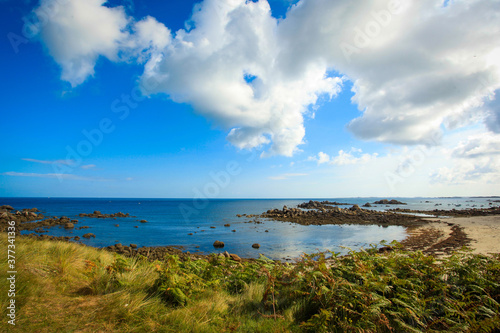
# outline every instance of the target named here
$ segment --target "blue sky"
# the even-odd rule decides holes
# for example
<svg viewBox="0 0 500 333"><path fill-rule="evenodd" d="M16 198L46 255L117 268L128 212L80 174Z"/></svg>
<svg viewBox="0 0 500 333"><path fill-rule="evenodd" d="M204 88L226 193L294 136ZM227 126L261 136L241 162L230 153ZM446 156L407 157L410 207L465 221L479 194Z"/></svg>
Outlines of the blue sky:
<svg viewBox="0 0 500 333"><path fill-rule="evenodd" d="M150 197L267 198L312 197L497 195L500 182L500 113L495 94L500 87L500 48L489 41L499 39L500 5L498 1L454 1L444 6L443 2L427 0L396 8L391 1L364 1L354 4L341 1L279 0L251 2L237 0L173 1L143 1L63 0L27 1L1 0L0 18L2 78L0 82L2 125L0 155L0 196L69 197Z"/></svg>

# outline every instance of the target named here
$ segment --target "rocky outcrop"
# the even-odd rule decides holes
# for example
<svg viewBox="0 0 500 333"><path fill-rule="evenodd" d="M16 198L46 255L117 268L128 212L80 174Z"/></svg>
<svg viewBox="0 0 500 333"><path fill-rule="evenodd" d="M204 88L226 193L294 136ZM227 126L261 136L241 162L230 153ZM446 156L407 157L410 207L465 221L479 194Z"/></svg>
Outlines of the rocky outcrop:
<svg viewBox="0 0 500 333"><path fill-rule="evenodd" d="M392 199L394 200L383 199L375 202L372 204L389 205L406 205L406 203L401 202L397 200Z"/></svg>
<svg viewBox="0 0 500 333"><path fill-rule="evenodd" d="M260 248L260 244L256 243L254 243L253 245L252 243L252 248L259 249Z"/></svg>
<svg viewBox="0 0 500 333"><path fill-rule="evenodd" d="M354 205L350 208L348 209L351 211L360 211L362 210L358 205Z"/></svg>
<svg viewBox="0 0 500 333"><path fill-rule="evenodd" d="M490 208L476 208L460 210L453 209L451 210L443 210L437 209L429 211L417 210L404 209L398 208L390 210L391 212L402 213L424 214L431 215L440 216L463 217L479 216L500 215L500 207L492 207Z"/></svg>
<svg viewBox="0 0 500 333"><path fill-rule="evenodd" d="M224 242L216 240L213 244L214 248L223 248L225 246Z"/></svg>
<svg viewBox="0 0 500 333"><path fill-rule="evenodd" d="M88 239L97 237L94 235L96 234L91 233L87 233L82 236L83 237Z"/></svg>
<svg viewBox="0 0 500 333"><path fill-rule="evenodd" d="M338 206L353 205L349 203L334 202L326 201L318 202L320 201L314 201L310 200L309 202L300 204L298 206L299 208L310 209L316 209L325 208L325 209L334 208L331 206Z"/></svg>
<svg viewBox="0 0 500 333"><path fill-rule="evenodd" d="M92 213L88 214L84 213L80 213L79 215L80 217L99 218L116 218L121 217L119 218L129 217L133 217L128 213L124 213L120 212L111 214L103 214L99 211L95 211Z"/></svg>
<svg viewBox="0 0 500 333"><path fill-rule="evenodd" d="M74 228L74 224L78 223L78 220L70 220L67 216L45 218L43 214L38 214L33 211L38 211L38 209L34 208L32 209L25 209L21 211L17 211L13 213L9 212L4 212L0 213L0 231L7 231L10 222L15 220L15 227L17 234L25 230L39 232L46 232L45 229L57 226L64 227L70 229Z"/></svg>
<svg viewBox="0 0 500 333"><path fill-rule="evenodd" d="M290 222L305 225L318 225L335 224L339 225L346 224L377 225L387 226L390 225L399 225L403 226L412 225L416 223L425 223L417 221L420 220L414 216L399 214L392 212L383 212L371 210L366 210L361 208L357 205L353 205L352 207L348 208L333 207L328 209L323 206L313 210L302 210L298 208L288 208L269 210L260 217L267 218L279 221Z"/></svg>

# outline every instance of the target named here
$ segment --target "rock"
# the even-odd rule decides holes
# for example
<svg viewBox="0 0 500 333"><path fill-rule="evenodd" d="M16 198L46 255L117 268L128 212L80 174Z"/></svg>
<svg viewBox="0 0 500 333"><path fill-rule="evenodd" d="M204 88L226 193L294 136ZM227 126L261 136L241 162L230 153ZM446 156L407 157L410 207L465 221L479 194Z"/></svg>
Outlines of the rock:
<svg viewBox="0 0 500 333"><path fill-rule="evenodd" d="M232 232L236 232L236 230L232 230Z"/></svg>
<svg viewBox="0 0 500 333"><path fill-rule="evenodd" d="M189 236L190 234L190 236L194 234L192 233L188 233Z"/></svg>
<svg viewBox="0 0 500 333"><path fill-rule="evenodd" d="M384 199L382 200L381 200L374 202L374 204L389 205L405 205L407 204L402 202L392 199L394 200L390 200Z"/></svg>
<svg viewBox="0 0 500 333"><path fill-rule="evenodd" d="M101 215L103 214L99 211L94 211L93 214L96 215Z"/></svg>
<svg viewBox="0 0 500 333"><path fill-rule="evenodd" d="M224 224L224 227L230 227L230 224Z"/></svg>
<svg viewBox="0 0 500 333"><path fill-rule="evenodd" d="M367 203L364 204L363 207L372 207L372 205L371 204L367 202Z"/></svg>
<svg viewBox="0 0 500 333"><path fill-rule="evenodd" d="M240 214L235 215L238 217L242 217L242 215Z"/></svg>
<svg viewBox="0 0 500 333"><path fill-rule="evenodd" d="M387 247L382 247L378 249L378 252L381 253L387 253L393 251L393 248L389 246L385 246Z"/></svg>
<svg viewBox="0 0 500 333"><path fill-rule="evenodd" d="M72 223L66 223L64 226L65 229L72 229L74 228L74 224Z"/></svg>
<svg viewBox="0 0 500 333"><path fill-rule="evenodd" d="M14 208L12 206L8 205L2 205L0 208L1 209L9 210L10 211L14 210Z"/></svg>
<svg viewBox="0 0 500 333"><path fill-rule="evenodd" d="M234 254L231 254L229 255L232 260L239 262L243 261L242 260L238 255Z"/></svg>
<svg viewBox="0 0 500 333"><path fill-rule="evenodd" d="M219 241L218 240L213 243L214 248L223 248L225 244L223 243L225 242Z"/></svg>
<svg viewBox="0 0 500 333"><path fill-rule="evenodd" d="M149 221L145 220L141 220L138 222L142 223L146 223Z"/></svg>
<svg viewBox="0 0 500 333"><path fill-rule="evenodd" d="M119 227L119 224L116 224L113 226L118 227Z"/></svg>
<svg viewBox="0 0 500 333"><path fill-rule="evenodd" d="M89 239L91 238L95 238L96 236L92 233L87 233L86 235L85 233L82 237Z"/></svg>
<svg viewBox="0 0 500 333"><path fill-rule="evenodd" d="M217 227L213 226L210 226L211 229L215 229Z"/></svg>
<svg viewBox="0 0 500 333"><path fill-rule="evenodd" d="M74 239L76 241L80 240L80 237L79 236L75 236Z"/></svg>
<svg viewBox="0 0 500 333"><path fill-rule="evenodd" d="M253 248L257 249L260 248L260 244L256 243L252 245L252 249Z"/></svg>
<svg viewBox="0 0 500 333"><path fill-rule="evenodd" d="M352 206L349 210L353 211L357 211L362 209L357 205L356 204Z"/></svg>
<svg viewBox="0 0 500 333"><path fill-rule="evenodd" d="M265 230L265 232L270 232L267 230Z"/></svg>
<svg viewBox="0 0 500 333"><path fill-rule="evenodd" d="M130 248L134 248L133 249L137 248L137 244L130 244Z"/></svg>
<svg viewBox="0 0 500 333"><path fill-rule="evenodd" d="M134 228L138 228L138 226L134 226Z"/></svg>
<svg viewBox="0 0 500 333"><path fill-rule="evenodd" d="M229 258L230 256L230 254L226 251L223 253L226 258Z"/></svg>

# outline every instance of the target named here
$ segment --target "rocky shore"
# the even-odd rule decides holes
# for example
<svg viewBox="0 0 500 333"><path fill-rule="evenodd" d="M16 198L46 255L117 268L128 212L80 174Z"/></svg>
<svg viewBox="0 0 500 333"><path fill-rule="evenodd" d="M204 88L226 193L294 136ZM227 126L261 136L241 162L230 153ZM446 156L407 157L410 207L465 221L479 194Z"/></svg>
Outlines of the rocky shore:
<svg viewBox="0 0 500 333"><path fill-rule="evenodd" d="M20 234L21 231L33 231L37 233L47 233L49 229L58 226L67 229L76 229L78 230L90 228L87 226L76 227L79 221L76 219L71 219L66 216L58 217L54 216L50 217L46 217L36 208L16 210L11 206L7 205L2 205L0 208L0 232L5 232L9 226L8 222L12 221L16 221L16 234ZM94 213L88 214L83 213L79 214L80 217L103 218L132 217L127 213L102 214L98 211L94 211ZM58 237L62 239L73 239L77 241L81 238L79 236L71 237ZM95 234L88 233L81 236L87 238L95 238ZM142 224L143 223L148 221L141 220ZM51 237L53 236L47 236L44 238Z"/></svg>
<svg viewBox="0 0 500 333"><path fill-rule="evenodd" d="M474 208L462 210L450 209L452 210L445 210L437 209L429 211L416 210L404 209L399 208L390 210L392 212L398 213L415 214L422 214L438 216L451 217L464 217L483 216L487 216L500 215L500 207L491 207L489 208Z"/></svg>
<svg viewBox="0 0 500 333"><path fill-rule="evenodd" d="M324 201L309 201L298 206L299 208L289 208L285 206L281 209L272 209L260 215L238 214L238 217L253 217L256 223L263 223L257 220L262 218L305 225L347 224L360 225L405 226L410 236L402 242L403 248L413 251L422 250L425 254L445 255L471 244L477 243L477 235L473 238L469 237L470 229L465 229L462 225L450 219L438 222L416 216L411 214L425 214L439 216L500 218L500 207L495 207L483 209L453 210L414 211L406 209L396 209L385 212L363 209L356 205L346 208L342 208L332 205L339 203ZM79 221L65 216L59 217L46 217L36 208L16 210L11 206L3 205L0 209L0 231L7 232L8 221L16 221L16 234L26 230L37 232L41 235L31 234L21 237L34 237L40 239L67 241L81 241L79 236L69 236L57 237L44 234L51 228L58 227L68 229L84 229L88 226L77 226ZM176 246L144 247L138 248L137 244L123 245L118 243L103 249L128 256L142 255L150 260L163 260L166 256L174 254L185 260L189 258L195 260L210 257L202 254L185 252L182 247ZM126 213L103 214L97 210L90 214L82 213L77 216L99 218L133 217ZM234 254L225 252L218 255L227 257L237 261L254 259L243 259ZM88 238L95 238L95 234L87 233L81 237ZM496 230L496 224L492 224L488 232L490 234ZM381 248L381 251L390 251L391 247ZM215 241L214 248L224 246L217 246ZM258 248L258 244L254 244L253 247Z"/></svg>
<svg viewBox="0 0 500 333"><path fill-rule="evenodd" d="M300 205L298 207L305 207L310 210L304 210L297 208L289 208L285 206L281 209L268 210L267 212L260 215L260 217L279 221L295 223L303 225L321 225L332 224L339 225L346 224L369 225L378 225L387 226L391 225L406 226L413 226L425 224L426 222L412 215L400 214L396 212L385 212L362 209L357 204L349 208L342 208L318 202L310 201L309 203Z"/></svg>

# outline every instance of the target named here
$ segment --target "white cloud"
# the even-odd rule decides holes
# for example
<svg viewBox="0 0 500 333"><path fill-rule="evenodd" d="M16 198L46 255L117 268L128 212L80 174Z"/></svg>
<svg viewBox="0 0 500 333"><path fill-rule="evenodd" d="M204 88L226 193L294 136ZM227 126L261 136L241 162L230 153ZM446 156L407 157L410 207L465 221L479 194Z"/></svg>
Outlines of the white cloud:
<svg viewBox="0 0 500 333"><path fill-rule="evenodd" d="M110 179L97 178L91 177L83 177L76 175L72 174L54 173L40 174L42 173L30 173L10 172L6 172L1 174L3 175L17 177L24 177L47 178L55 178L61 180L69 180L92 181L110 181Z"/></svg>
<svg viewBox="0 0 500 333"><path fill-rule="evenodd" d="M330 159L329 155L322 152L321 151L318 155L318 164L328 163L330 160Z"/></svg>
<svg viewBox="0 0 500 333"><path fill-rule="evenodd" d="M114 61L118 60L118 53L129 37L125 30L129 22L123 7L110 8L103 6L107 0L71 0L67 1L49 0L42 0L40 6L34 11L40 20L41 37L50 54L62 69L61 79L70 82L73 87L84 82L86 78L94 74L94 67L98 58L102 56Z"/></svg>
<svg viewBox="0 0 500 333"><path fill-rule="evenodd" d="M83 165L79 168L81 168L85 170L94 168L97 166L94 164L90 164L86 165Z"/></svg>
<svg viewBox="0 0 500 333"><path fill-rule="evenodd" d="M308 159L308 161L315 161L319 164L318 165L330 162L330 156L327 154L323 152L319 152L317 156L310 156Z"/></svg>
<svg viewBox="0 0 500 333"><path fill-rule="evenodd" d="M341 166L344 165L348 165L361 164L366 163L373 159L377 158L378 153L370 154L362 154L362 150L357 148L351 148L350 152L347 152L340 150L337 156L332 159L330 163L333 165L337 165Z"/></svg>
<svg viewBox="0 0 500 333"><path fill-rule="evenodd" d="M443 7L443 0L426 0L402 2L404 7L394 8L395 1L370 0L356 1L304 0L291 7L285 19L279 21L271 16L269 4L264 0L256 2L241 0L206 0L196 6L188 29L182 29L173 34L162 24L149 17L137 23L120 7L110 8L103 6L105 0L66 0L41 28L43 41L56 62L62 67L62 79L76 86L93 74L95 63L100 55L114 61L136 58L138 62L146 62L142 80L156 82L145 94L163 93L176 102L191 104L197 112L229 131L228 140L238 148L264 147L263 157L276 154L291 156L305 140L304 117L309 108L316 108L320 94L335 96L341 88L343 79L327 75L335 71L353 81L354 102L364 114L348 123L348 128L359 138L399 144L439 144L443 126L452 129L482 120L486 121L490 130L498 132L498 104L494 100L496 90L500 89L500 46L492 41L500 40L500 0L456 0ZM56 0L43 0L36 13L55 4Z"/></svg>
<svg viewBox="0 0 500 333"><path fill-rule="evenodd" d="M491 100L486 102L485 107L487 109L488 115L485 121L486 125L490 131L497 133L500 133L500 99L492 98ZM495 91L495 97L500 95L500 90Z"/></svg>
<svg viewBox="0 0 500 333"><path fill-rule="evenodd" d="M134 24L133 28L134 32L129 43L129 52L139 60L137 61L141 63L148 60L152 57L160 57L163 50L168 46L171 41L171 31L161 23L157 22L153 17L149 16Z"/></svg>
<svg viewBox="0 0 500 333"><path fill-rule="evenodd" d="M55 164L70 165L74 164L75 161L71 160L52 160L54 161L48 160L40 160L28 158L22 158L22 160L36 163L45 164Z"/></svg>
<svg viewBox="0 0 500 333"><path fill-rule="evenodd" d="M271 16L270 8L267 2L225 1L226 6L216 6L217 0L205 0L191 18L195 28L189 31L180 30L166 50L163 58L150 60L142 80L153 78L159 83L156 89L148 93L167 93L175 101L191 104L200 113L212 119L221 126L231 129L227 139L238 148L246 149L272 144L263 157L276 154L290 156L297 150L297 146L302 144L305 133L303 122L303 115L309 105L314 105L321 94L335 95L340 89L341 79L327 76L325 66L321 64L312 64L304 68L299 75L292 77L282 70L279 63L282 52L286 52L281 46L278 33L279 27L277 20Z"/></svg>
<svg viewBox="0 0 500 333"><path fill-rule="evenodd" d="M453 149L446 151L446 157L454 160L453 166L440 168L433 172L430 177L433 182L447 184L455 184L473 183L477 184L496 183L500 182L500 135L484 134L468 136L468 138L462 141Z"/></svg>
<svg viewBox="0 0 500 333"><path fill-rule="evenodd" d="M444 124L451 127L470 110L477 107L500 86L500 66L498 54L499 46L491 41L500 39L500 5L499 1L463 0L453 1L444 9L440 0L408 1L402 11L394 12L388 5L391 1L325 1L303 1L289 13L282 27L290 43L289 50L297 56L289 59L289 70L293 71L297 64L324 61L340 72L346 74L354 83L354 101L363 112L362 116L350 122L348 128L360 138L400 144L433 143L441 132L440 126ZM343 51L346 45L352 46L352 53Z"/></svg>

